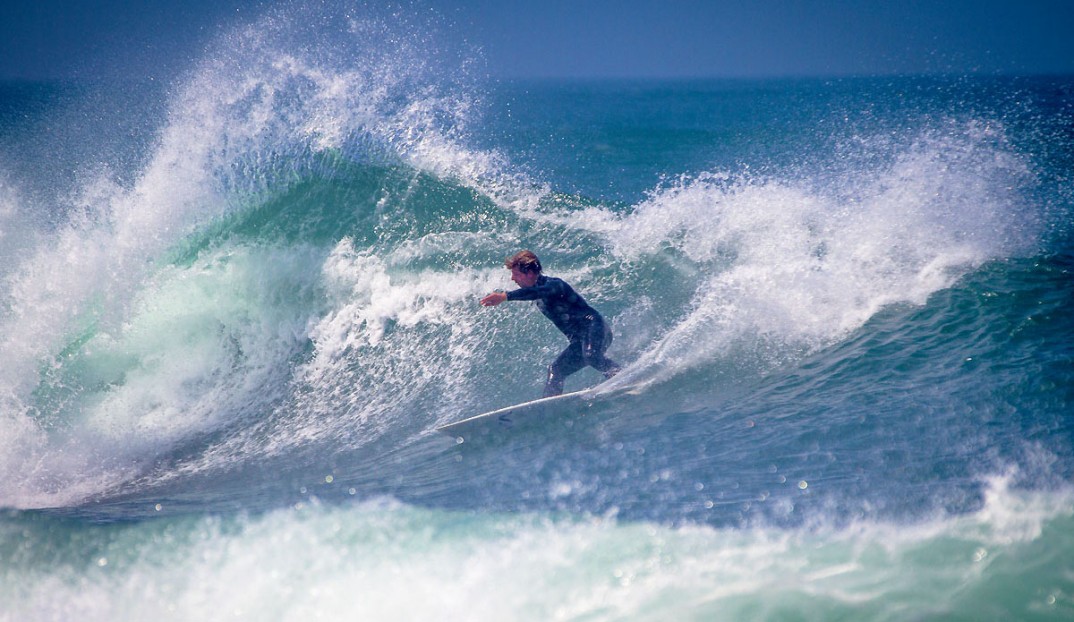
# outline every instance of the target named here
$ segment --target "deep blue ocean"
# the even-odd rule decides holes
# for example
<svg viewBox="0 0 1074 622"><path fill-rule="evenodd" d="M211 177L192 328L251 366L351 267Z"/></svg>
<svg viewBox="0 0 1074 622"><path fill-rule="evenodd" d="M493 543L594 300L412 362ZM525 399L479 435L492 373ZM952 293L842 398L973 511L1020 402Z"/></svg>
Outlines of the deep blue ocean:
<svg viewBox="0 0 1074 622"><path fill-rule="evenodd" d="M0 620L1065 620L1074 613L1074 77L989 76L687 81L509 81L484 79L471 58L411 25L324 10L277 12L221 35L170 83L0 83ZM545 367L567 343L527 302L481 308L484 293L513 287L502 260L523 247L540 254L546 273L566 279L614 325L610 355L626 366L603 398L567 405L523 429L464 440L434 431L437 426L541 395ZM591 368L569 378L568 391L596 384L602 377Z"/></svg>

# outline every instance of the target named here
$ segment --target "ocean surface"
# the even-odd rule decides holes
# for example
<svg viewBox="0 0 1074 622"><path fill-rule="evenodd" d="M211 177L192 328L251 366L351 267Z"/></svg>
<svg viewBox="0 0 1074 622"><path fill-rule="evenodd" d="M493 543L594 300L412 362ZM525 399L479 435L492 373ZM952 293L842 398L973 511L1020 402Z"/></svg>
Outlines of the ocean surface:
<svg viewBox="0 0 1074 622"><path fill-rule="evenodd" d="M0 620L849 620L1072 620L1074 607L1074 77L907 77L709 81L500 81L483 78L475 59L411 22L354 16L339 8L277 11L218 36L182 74L165 83L0 83ZM523 247L540 254L546 273L566 279L614 324L611 356L626 366L600 398L563 407L524 429L463 439L437 433L436 426L539 396L545 368L566 342L529 303L478 306L484 293L513 287L502 260ZM568 390L595 385L602 377L590 368L569 378Z"/></svg>

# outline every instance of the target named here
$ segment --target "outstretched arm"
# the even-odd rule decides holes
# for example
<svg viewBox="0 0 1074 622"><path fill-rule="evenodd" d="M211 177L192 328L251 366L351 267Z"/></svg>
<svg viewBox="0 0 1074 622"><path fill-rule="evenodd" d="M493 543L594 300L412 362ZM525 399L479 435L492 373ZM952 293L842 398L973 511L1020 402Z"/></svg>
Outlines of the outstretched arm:
<svg viewBox="0 0 1074 622"><path fill-rule="evenodd" d="M499 305L507 300L507 294L504 292L494 292L489 294L480 300L480 304L487 307Z"/></svg>

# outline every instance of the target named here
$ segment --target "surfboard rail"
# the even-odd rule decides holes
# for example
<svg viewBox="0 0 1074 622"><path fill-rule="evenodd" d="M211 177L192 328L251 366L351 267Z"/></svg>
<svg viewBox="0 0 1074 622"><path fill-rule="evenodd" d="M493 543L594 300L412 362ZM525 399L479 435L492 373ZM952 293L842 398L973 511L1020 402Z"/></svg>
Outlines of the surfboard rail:
<svg viewBox="0 0 1074 622"><path fill-rule="evenodd" d="M589 404L597 400L617 394L638 392L636 387L622 387L611 391L598 389L601 385L595 386L555 396L545 397L500 408L436 427L436 431L455 436L468 429L497 427L502 428L512 428L524 418L539 417L541 413L546 412L558 403L576 401Z"/></svg>

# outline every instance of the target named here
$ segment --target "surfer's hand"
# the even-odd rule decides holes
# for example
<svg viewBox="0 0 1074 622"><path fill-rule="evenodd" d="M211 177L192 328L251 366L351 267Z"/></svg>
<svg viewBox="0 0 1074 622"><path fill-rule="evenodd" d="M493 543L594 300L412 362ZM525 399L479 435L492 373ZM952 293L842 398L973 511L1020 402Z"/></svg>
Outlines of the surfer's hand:
<svg viewBox="0 0 1074 622"><path fill-rule="evenodd" d="M481 299L480 304L483 306L495 306L504 302L507 300L507 295L503 292L494 292Z"/></svg>

